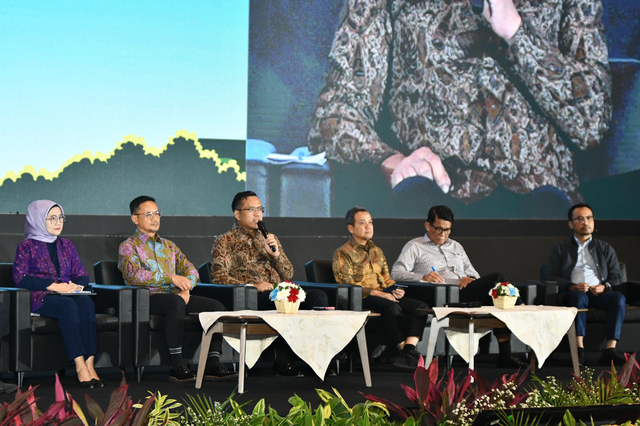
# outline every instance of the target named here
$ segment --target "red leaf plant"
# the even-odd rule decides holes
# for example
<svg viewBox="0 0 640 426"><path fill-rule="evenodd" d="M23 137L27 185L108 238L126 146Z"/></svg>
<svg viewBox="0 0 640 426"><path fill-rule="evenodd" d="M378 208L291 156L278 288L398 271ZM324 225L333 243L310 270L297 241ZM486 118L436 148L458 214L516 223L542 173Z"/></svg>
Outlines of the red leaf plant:
<svg viewBox="0 0 640 426"><path fill-rule="evenodd" d="M89 426L87 419L79 406L69 392L64 391L56 374L55 392L56 400L43 414L37 407L34 392L37 387L31 387L25 392L17 389L15 400L10 404L3 402L0 406L0 426ZM123 375L121 385L111 395L109 404L105 413L91 397L85 395L87 408L95 426L144 426L148 421L147 416L151 407L155 400L155 395L149 397L139 410L133 409L131 399L127 394L128 384L127 386Z"/></svg>
<svg viewBox="0 0 640 426"><path fill-rule="evenodd" d="M495 381L491 386L474 371L469 369L466 376L456 382L453 370L444 371L440 379L437 358L433 359L429 367L425 368L423 359L421 356L414 375L415 389L405 385L401 385L408 399L417 406L417 409L410 409L376 396L361 394L369 400L383 404L390 410L403 419L413 418L422 425L433 426L448 424L457 424L457 419L465 414L459 408L463 407L467 410L481 402L481 396L489 402L491 394L496 390L501 389L508 385L512 388L518 389L527 376L528 368L521 376L519 371L511 375L504 375ZM527 399L527 393L513 392L513 397L507 397L506 405L513 408Z"/></svg>

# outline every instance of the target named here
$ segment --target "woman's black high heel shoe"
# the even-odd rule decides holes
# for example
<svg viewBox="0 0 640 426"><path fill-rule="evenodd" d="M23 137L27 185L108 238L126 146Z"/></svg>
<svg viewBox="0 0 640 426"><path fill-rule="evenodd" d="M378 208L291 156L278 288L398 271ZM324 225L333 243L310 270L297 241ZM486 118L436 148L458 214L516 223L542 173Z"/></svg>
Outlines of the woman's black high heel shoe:
<svg viewBox="0 0 640 426"><path fill-rule="evenodd" d="M78 387L84 389L90 389L94 388L94 382L93 380L85 381L81 381L78 379L76 379Z"/></svg>
<svg viewBox="0 0 640 426"><path fill-rule="evenodd" d="M105 384L103 380L101 379L92 379L91 382L93 383L93 387L97 388L101 388L105 387Z"/></svg>

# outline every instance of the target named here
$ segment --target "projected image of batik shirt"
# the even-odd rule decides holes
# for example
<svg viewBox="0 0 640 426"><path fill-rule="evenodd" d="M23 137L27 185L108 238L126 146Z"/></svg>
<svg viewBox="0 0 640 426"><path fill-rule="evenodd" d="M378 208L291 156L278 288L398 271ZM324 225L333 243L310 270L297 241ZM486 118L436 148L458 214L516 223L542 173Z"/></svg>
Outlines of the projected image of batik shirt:
<svg viewBox="0 0 640 426"><path fill-rule="evenodd" d="M183 276L190 280L192 289L196 284L199 277L195 267L172 241L162 238L157 235L155 239L144 233L137 231L134 235L119 245L119 258L118 267L122 273L127 285L136 286L148 286L151 294L164 293L179 293L179 289L172 283L172 274Z"/></svg>
<svg viewBox="0 0 640 426"><path fill-rule="evenodd" d="M346 0L345 15L335 35L329 55L330 66L325 87L320 94L308 139L309 148L314 153L326 151L327 158L341 163L364 162L379 164L398 152L382 140L376 131L383 104L388 105L392 131L409 152L426 146L440 157L452 181L450 195L468 204L489 195L500 183L515 193L527 193L543 186L555 186L571 196L579 185L570 148L582 150L599 143L608 127L611 115L611 87L607 49L602 22L603 8L599 0L513 0L523 24L507 43L495 34L483 17L473 14L469 0Z"/></svg>

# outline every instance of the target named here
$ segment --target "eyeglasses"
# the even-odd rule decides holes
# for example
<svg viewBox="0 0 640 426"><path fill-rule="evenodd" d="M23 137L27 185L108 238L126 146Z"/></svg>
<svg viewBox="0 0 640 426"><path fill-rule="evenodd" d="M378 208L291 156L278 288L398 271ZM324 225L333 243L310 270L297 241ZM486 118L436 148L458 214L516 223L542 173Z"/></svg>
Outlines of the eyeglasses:
<svg viewBox="0 0 640 426"><path fill-rule="evenodd" d="M133 214L136 215L142 215L146 217L148 219L153 219L154 217L154 216L159 218L162 216L162 212L161 211L157 211L153 212L149 212L138 214Z"/></svg>
<svg viewBox="0 0 640 426"><path fill-rule="evenodd" d="M266 208L262 206L258 207L251 207L244 209L236 209L239 211L248 211L252 213L258 212L259 211L263 213L266 211Z"/></svg>
<svg viewBox="0 0 640 426"><path fill-rule="evenodd" d="M444 233L446 234L450 234L452 230L452 228L446 228L436 227L432 226L432 227L435 231L437 235L440 235Z"/></svg>
<svg viewBox="0 0 640 426"><path fill-rule="evenodd" d="M573 221L577 222L582 224L586 222L590 222L594 220L594 216L591 215L589 216L584 217L580 216L578 217L573 219Z"/></svg>
<svg viewBox="0 0 640 426"><path fill-rule="evenodd" d="M53 215L45 219L49 221L50 221L51 224L54 225L59 222L60 223L64 223L66 219L67 218L63 215L57 216L58 215Z"/></svg>

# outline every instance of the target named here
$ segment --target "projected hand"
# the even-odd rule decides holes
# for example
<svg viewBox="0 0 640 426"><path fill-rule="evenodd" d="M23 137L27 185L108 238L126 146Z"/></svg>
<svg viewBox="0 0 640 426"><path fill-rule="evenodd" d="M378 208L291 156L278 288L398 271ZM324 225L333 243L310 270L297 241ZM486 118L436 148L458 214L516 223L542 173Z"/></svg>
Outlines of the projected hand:
<svg viewBox="0 0 640 426"><path fill-rule="evenodd" d="M444 193L448 193L451 185L451 180L440 159L429 147L421 147L405 158L402 154L397 154L386 159L382 164L383 172L388 173L392 189L405 179L414 176L421 176L434 181L441 188Z"/></svg>
<svg viewBox="0 0 640 426"><path fill-rule="evenodd" d="M489 23L496 34L506 40L510 39L517 31L521 24L522 20L512 0L484 0L484 7L483 16Z"/></svg>

